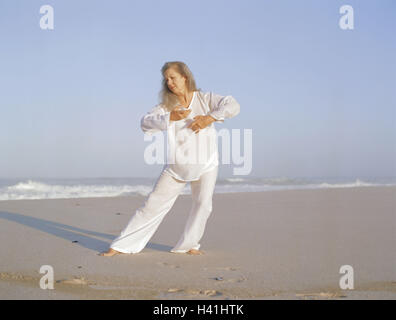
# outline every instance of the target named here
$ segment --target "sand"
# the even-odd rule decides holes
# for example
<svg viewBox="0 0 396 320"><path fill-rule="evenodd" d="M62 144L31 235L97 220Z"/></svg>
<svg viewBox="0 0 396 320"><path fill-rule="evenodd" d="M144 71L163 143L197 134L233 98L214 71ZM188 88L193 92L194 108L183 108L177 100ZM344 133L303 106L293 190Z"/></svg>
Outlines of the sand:
<svg viewBox="0 0 396 320"><path fill-rule="evenodd" d="M204 255L196 256L168 252L176 243L183 229L191 204L189 195L180 196L144 250L137 254L102 257L97 254L105 250L129 220L135 209L142 205L145 198L140 196L104 198L0 201L0 299L218 299L396 299L396 187L357 187L313 190L290 190L249 193L215 194L213 208L201 245ZM42 290L38 284L42 275L39 271L42 265L53 266L55 282L53 290ZM340 289L340 268L343 264L353 266L354 289Z"/></svg>

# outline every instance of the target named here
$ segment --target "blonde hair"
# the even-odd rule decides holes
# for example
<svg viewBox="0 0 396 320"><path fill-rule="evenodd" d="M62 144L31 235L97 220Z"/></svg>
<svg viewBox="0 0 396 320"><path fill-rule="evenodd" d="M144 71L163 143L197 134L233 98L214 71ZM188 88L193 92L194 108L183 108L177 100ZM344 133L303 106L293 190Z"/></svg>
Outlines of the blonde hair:
<svg viewBox="0 0 396 320"><path fill-rule="evenodd" d="M173 61L169 62L166 62L161 69L162 77L163 75L162 83L162 87L159 96L160 102L166 110L171 111L179 102L176 94L171 91L168 86L165 77L165 72L170 68L172 68L180 74L186 78L186 87L189 92L196 91L202 89L197 89L196 85L195 80L192 73L188 67L184 62L178 61Z"/></svg>

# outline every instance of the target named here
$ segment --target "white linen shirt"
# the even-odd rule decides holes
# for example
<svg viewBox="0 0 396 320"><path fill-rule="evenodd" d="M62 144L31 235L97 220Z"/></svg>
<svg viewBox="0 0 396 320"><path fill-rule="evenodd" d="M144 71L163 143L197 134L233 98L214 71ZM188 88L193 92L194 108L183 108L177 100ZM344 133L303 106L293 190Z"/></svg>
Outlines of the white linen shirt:
<svg viewBox="0 0 396 320"><path fill-rule="evenodd" d="M210 115L217 121L222 122L227 118L231 118L237 115L240 111L240 104L231 96L223 96L210 92L194 91L192 99L188 108L192 110L186 118L176 121L170 121L170 112L165 109L162 104L158 104L141 119L141 127L144 133L151 134L161 131L167 131L167 162L164 169L175 178L182 181L195 181L199 179L202 174L211 170L219 165L219 159L217 143L217 132L213 123L201 130L196 134L187 126L192 122L194 117L198 115Z"/></svg>

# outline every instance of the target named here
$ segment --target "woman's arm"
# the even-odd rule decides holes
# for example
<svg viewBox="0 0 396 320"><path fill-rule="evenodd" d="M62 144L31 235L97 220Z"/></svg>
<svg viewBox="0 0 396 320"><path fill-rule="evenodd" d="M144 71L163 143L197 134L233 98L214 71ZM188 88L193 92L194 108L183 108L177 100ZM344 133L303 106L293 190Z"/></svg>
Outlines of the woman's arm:
<svg viewBox="0 0 396 320"><path fill-rule="evenodd" d="M240 110L240 106L236 99L230 95L226 96L219 95L212 92L208 92L204 94L204 98L210 109L209 115L217 121L223 122L225 118L231 118L239 114Z"/></svg>
<svg viewBox="0 0 396 320"><path fill-rule="evenodd" d="M162 106L160 103L159 105L155 106L152 110L142 117L141 122L141 128L145 134L146 133L151 134L156 132L161 131L167 130L169 125L170 119L170 112L166 111Z"/></svg>

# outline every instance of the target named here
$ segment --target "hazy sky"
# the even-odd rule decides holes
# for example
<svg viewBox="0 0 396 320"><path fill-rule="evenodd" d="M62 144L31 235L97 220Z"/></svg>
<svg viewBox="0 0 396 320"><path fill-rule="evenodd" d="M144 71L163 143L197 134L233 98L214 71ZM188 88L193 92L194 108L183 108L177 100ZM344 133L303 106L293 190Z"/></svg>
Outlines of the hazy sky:
<svg viewBox="0 0 396 320"><path fill-rule="evenodd" d="M241 104L241 114L216 128L253 129L253 176L283 177L396 176L396 2L392 0L360 0L348 1L326 0L266 0L134 1L70 0L66 1L32 0L1 0L0 5L0 111L0 177L109 177L158 176L163 166L145 164L143 153L149 142L144 141L140 125L140 118L157 103L161 80L160 68L167 61L182 60L192 69L199 89L232 96ZM54 8L54 30L42 30L39 25L40 5L49 4ZM346 3L354 8L354 30L343 30L339 27L340 7ZM222 165L220 175L231 175L233 165Z"/></svg>

